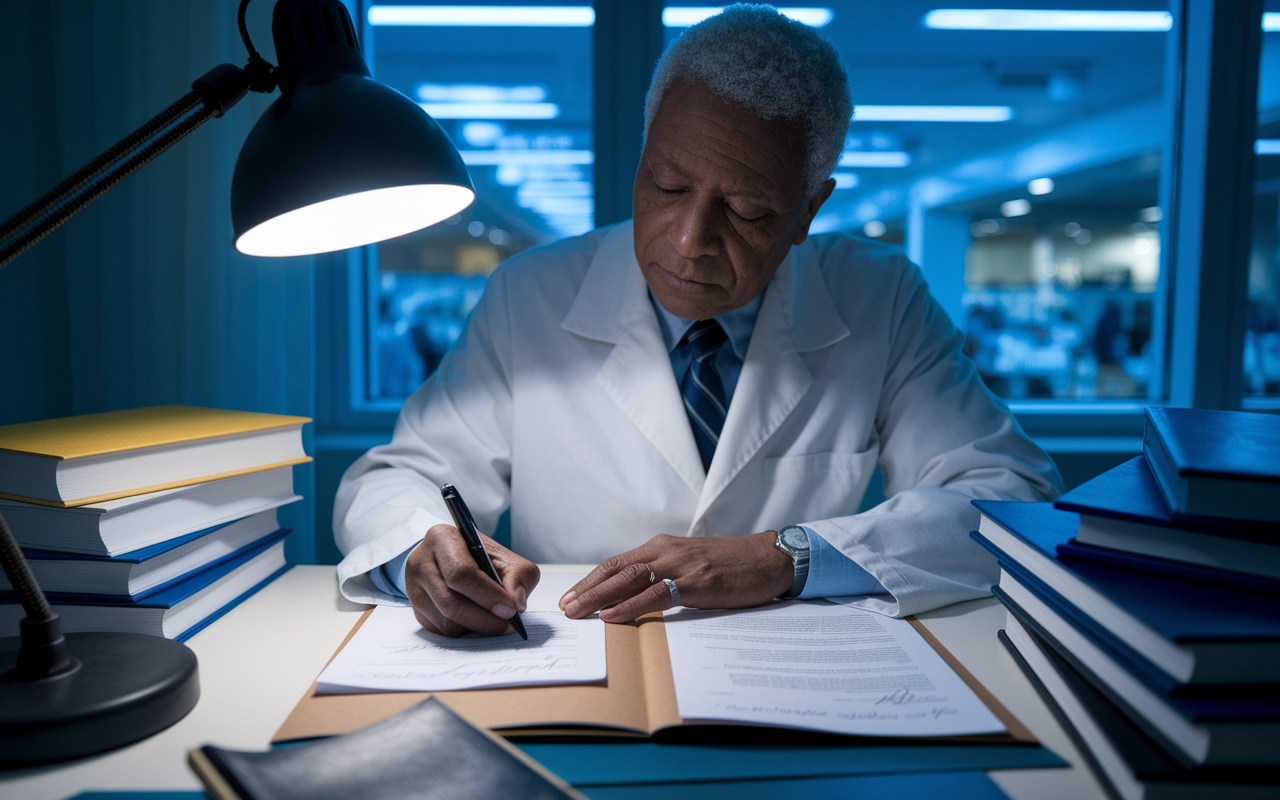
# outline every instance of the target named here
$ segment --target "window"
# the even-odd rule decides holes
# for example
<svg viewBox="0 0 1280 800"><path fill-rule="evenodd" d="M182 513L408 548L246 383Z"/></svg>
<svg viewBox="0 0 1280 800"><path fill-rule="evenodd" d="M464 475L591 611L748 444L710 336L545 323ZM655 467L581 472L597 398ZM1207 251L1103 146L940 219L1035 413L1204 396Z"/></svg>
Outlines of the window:
<svg viewBox="0 0 1280 800"><path fill-rule="evenodd" d="M834 15L823 31L839 49L849 69L855 110L833 197L815 222L815 230L849 230L868 238L902 245L924 270L935 295L966 335L966 348L994 392L1011 399L1085 400L1146 397L1158 389L1152 352L1153 305L1160 279L1158 184L1168 126L1162 95L1168 14L1161 3L1127 3L1128 8L1149 11L1149 24L1138 30L1001 30L992 13L944 12L931 0L912 0L891 4L831 3Z"/></svg>
<svg viewBox="0 0 1280 800"><path fill-rule="evenodd" d="M1192 112L1173 80L1201 83L1212 67L1203 57L1171 67L1180 10L1160 0L1124 2L1136 27L1109 30L1106 14L1089 20L1089 30L1011 29L928 0L881 4L837 0L821 7L782 9L819 28L838 47L849 69L856 110L838 171L836 191L815 222L814 232L840 230L901 247L922 267L936 298L967 336L967 349L993 390L1010 400L1023 423L1036 436L1134 437L1141 432L1141 406L1151 402L1198 403L1206 385L1227 386L1208 354L1196 349L1205 325L1239 317L1243 340L1244 391L1250 408L1280 398L1280 233L1280 154L1271 154L1280 138L1280 32L1267 32L1261 70L1254 239L1247 315L1201 293L1201 332L1178 302L1196 296L1200 255L1168 241L1193 226L1178 218L1178 198L1212 190L1187 184L1172 121ZM559 21L524 18L519 26L413 20L423 7L390 0L360 9L375 75L428 106L468 158L480 198L472 209L443 225L364 251L349 286L362 297L351 311L352 410L393 412L431 370L456 336L495 264L527 247L587 230L618 179L594 172L594 158L612 139L593 119L594 63L592 5L558 6ZM669 6L661 11L667 42L707 10ZM625 88L610 76L607 86L635 106L641 87ZM1280 31L1280 0L1268 0L1270 31ZM611 65L639 55L608 54ZM1171 112L1175 95L1185 108Z"/></svg>
<svg viewBox="0 0 1280 800"><path fill-rule="evenodd" d="M1250 260L1244 353L1244 394L1250 398L1280 397L1280 236L1278 222L1280 218L1280 2L1271 1L1264 17L1263 50L1259 74L1257 139L1255 143L1256 171L1253 237Z"/></svg>
<svg viewBox="0 0 1280 800"><path fill-rule="evenodd" d="M473 206L442 224L372 247L367 262L368 327L365 395L371 406L397 406L431 373L460 333L464 320L481 296L487 276L502 261L531 246L586 232L593 227L592 64L592 10L590 6L553 7L526 5L527 11L496 13L490 5L444 6L391 2L367 5L366 47L376 78L420 102L453 139L469 168L478 196Z"/></svg>

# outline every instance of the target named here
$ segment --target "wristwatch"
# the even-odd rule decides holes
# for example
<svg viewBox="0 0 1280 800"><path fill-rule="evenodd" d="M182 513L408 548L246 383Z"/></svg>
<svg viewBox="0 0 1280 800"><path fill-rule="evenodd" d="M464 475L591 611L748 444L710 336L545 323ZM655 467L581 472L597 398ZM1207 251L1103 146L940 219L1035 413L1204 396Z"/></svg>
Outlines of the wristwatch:
<svg viewBox="0 0 1280 800"><path fill-rule="evenodd" d="M776 548L791 558L794 566L794 579L791 588L781 597L792 598L799 596L805 586L809 569L809 560L810 554L808 536L804 528L797 525L790 525L779 530L774 543Z"/></svg>

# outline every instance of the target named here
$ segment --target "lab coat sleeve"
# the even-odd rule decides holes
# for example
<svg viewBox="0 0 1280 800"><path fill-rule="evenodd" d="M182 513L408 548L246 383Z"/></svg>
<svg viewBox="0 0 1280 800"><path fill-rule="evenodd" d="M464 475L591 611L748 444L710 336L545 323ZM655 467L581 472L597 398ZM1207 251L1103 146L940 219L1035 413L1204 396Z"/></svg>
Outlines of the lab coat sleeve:
<svg viewBox="0 0 1280 800"><path fill-rule="evenodd" d="M446 483L456 483L482 532L491 533L510 501L511 446L510 323L507 286L502 269L491 277L458 342L442 360L434 375L407 400L396 422L392 442L369 450L346 471L335 498L333 523L336 543L345 557L338 566L339 587L345 597L357 602L407 606L407 600L379 589L369 573L401 555L421 539L429 528L440 523L453 524L438 487Z"/></svg>
<svg viewBox="0 0 1280 800"><path fill-rule="evenodd" d="M979 513L971 504L972 499L1039 501L1053 500L1061 491L1061 479L1050 458L1025 435L1007 407L986 388L972 362L961 352L963 337L931 295L917 267L904 263L893 299L891 343L875 421L886 501L867 511L852 516L801 522L857 563L879 582L886 593L848 599L848 603L898 618L988 594L999 573L994 558L970 538L969 531L978 527Z"/></svg>

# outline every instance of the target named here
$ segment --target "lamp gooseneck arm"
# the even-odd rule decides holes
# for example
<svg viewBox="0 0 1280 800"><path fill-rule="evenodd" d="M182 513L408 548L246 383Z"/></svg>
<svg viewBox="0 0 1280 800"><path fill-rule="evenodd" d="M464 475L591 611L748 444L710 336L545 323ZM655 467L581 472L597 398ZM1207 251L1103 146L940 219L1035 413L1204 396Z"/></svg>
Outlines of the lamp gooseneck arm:
<svg viewBox="0 0 1280 800"><path fill-rule="evenodd" d="M194 82L193 90L48 192L0 225L0 268L11 262L37 242L209 119L222 116L250 91L269 93L275 89L274 67L260 56L250 41L245 20L245 10L251 0L241 0L239 21L241 33L249 53L249 60L243 70L227 63L216 67Z"/></svg>
<svg viewBox="0 0 1280 800"><path fill-rule="evenodd" d="M22 682L47 679L71 674L79 665L68 653L59 615L53 612L32 573L4 517L0 513L0 564L27 615L20 623L21 643L15 667L6 677L12 681ZM0 664L0 670L8 665Z"/></svg>
<svg viewBox="0 0 1280 800"><path fill-rule="evenodd" d="M53 614L42 591L36 582L15 538L4 517L0 513L0 565L18 597L29 619L44 620Z"/></svg>
<svg viewBox="0 0 1280 800"><path fill-rule="evenodd" d="M214 115L203 103L203 96L193 91L141 128L118 143L97 159L4 223L0 227L0 267L7 265L32 246Z"/></svg>
<svg viewBox="0 0 1280 800"><path fill-rule="evenodd" d="M199 105L202 99L200 93L194 91L185 95L178 101L117 143L84 167L0 225L0 237L7 237L11 233L65 200L87 183L124 159L140 145L180 117Z"/></svg>

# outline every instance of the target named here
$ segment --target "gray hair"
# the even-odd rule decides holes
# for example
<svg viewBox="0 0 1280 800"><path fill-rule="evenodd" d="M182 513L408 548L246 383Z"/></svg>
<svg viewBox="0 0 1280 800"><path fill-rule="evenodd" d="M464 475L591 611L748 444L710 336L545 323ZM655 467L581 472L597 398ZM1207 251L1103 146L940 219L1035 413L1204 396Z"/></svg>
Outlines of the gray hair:
<svg viewBox="0 0 1280 800"><path fill-rule="evenodd" d="M805 183L808 196L814 195L837 166L853 111L846 72L834 47L806 25L783 16L773 6L738 3L690 28L665 51L656 67L646 99L644 133L646 138L664 93L673 81L684 80L705 84L716 95L750 109L763 118L800 122L805 128L806 152Z"/></svg>

